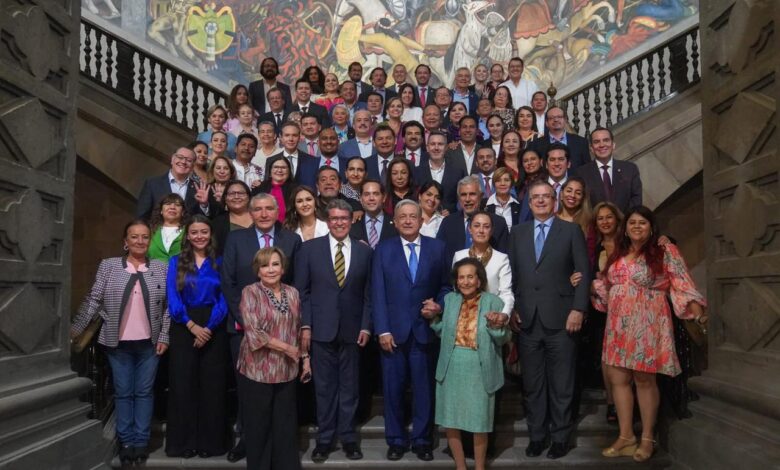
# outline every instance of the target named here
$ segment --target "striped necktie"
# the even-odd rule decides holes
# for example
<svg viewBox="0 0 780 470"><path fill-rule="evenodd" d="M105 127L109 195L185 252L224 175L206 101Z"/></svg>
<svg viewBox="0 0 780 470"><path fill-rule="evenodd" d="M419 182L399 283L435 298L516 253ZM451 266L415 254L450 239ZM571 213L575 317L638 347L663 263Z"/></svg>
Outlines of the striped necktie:
<svg viewBox="0 0 780 470"><path fill-rule="evenodd" d="M337 242L337 252L335 256L334 268L337 281L339 287L343 287L345 280L345 260L343 252L342 253L343 242Z"/></svg>
<svg viewBox="0 0 780 470"><path fill-rule="evenodd" d="M369 221L370 224L368 236L368 242L372 249L375 248L379 240L379 237L376 226L377 220L376 218L372 217Z"/></svg>

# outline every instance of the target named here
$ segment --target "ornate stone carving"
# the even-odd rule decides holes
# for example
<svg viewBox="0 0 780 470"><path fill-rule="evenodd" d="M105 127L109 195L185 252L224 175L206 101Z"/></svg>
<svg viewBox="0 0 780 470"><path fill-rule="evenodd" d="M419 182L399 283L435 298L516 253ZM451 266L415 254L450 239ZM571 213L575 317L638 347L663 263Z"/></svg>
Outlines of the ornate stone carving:
<svg viewBox="0 0 780 470"><path fill-rule="evenodd" d="M769 123L776 109L776 101L772 98L759 92L740 92L730 109L720 116L715 146L738 164L743 163L748 157L757 140Z"/></svg>
<svg viewBox="0 0 780 470"><path fill-rule="evenodd" d="M14 290L0 301L0 333L3 337L3 342L25 354L31 353L47 336L51 335L51 329L59 320L53 306L46 303L36 287L29 283L25 283Z"/></svg>
<svg viewBox="0 0 780 470"><path fill-rule="evenodd" d="M17 193L18 197L10 198L0 202L0 210L6 214L0 219L0 229L6 233L7 239L18 247L22 256L28 263L33 264L43 248L51 243L53 224L52 215L45 207L38 193L31 188L21 193Z"/></svg>
<svg viewBox="0 0 780 470"><path fill-rule="evenodd" d="M7 13L8 17L5 21L4 28L11 32L12 38L5 38L11 53L27 71L37 79L42 81L46 79L50 70L55 70L59 68L59 60L56 49L48 47L50 26L44 11L41 7L34 5L10 6Z"/></svg>
<svg viewBox="0 0 780 470"><path fill-rule="evenodd" d="M6 140L9 146L21 153L21 157L33 168L38 168L49 160L61 150L63 144L50 138L40 138L44 135L52 135L57 133L52 127L44 109L39 100L34 98L21 98L11 101L0 107L0 124L5 132L0 132L0 139Z"/></svg>
<svg viewBox="0 0 780 470"><path fill-rule="evenodd" d="M725 330L728 341L736 343L742 349L748 351L763 345L761 340L780 319L780 299L768 288L750 279L743 279L735 290L726 301L720 311L721 316L727 328Z"/></svg>
<svg viewBox="0 0 780 470"><path fill-rule="evenodd" d="M755 241L765 235L769 221L768 206L772 201L772 196L749 184L740 184L735 192L734 196L724 216L728 223L724 224L724 237L733 244L737 255L744 258L752 254Z"/></svg>
<svg viewBox="0 0 780 470"><path fill-rule="evenodd" d="M743 70L767 44L773 30L770 11L772 0L737 0L731 9L725 28L717 28L723 23L719 21L714 26L727 40L720 41L720 48L717 55L717 62L713 68L720 73L737 73Z"/></svg>

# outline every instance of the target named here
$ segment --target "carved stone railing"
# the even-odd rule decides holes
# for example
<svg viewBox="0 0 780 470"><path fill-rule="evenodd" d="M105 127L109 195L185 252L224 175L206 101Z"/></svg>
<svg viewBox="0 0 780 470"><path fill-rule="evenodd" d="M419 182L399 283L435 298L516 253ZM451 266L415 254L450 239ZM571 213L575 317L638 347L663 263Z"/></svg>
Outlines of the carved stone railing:
<svg viewBox="0 0 780 470"><path fill-rule="evenodd" d="M197 132L205 128L206 110L215 103L224 103L225 97L223 92L206 84L184 71L169 64L102 29L82 18L81 25L80 69L82 74L120 96L167 120L193 132Z"/></svg>
<svg viewBox="0 0 780 470"><path fill-rule="evenodd" d="M699 42L699 30L697 24L654 49L628 63L621 68L565 96L557 98L566 111L569 123L575 133L585 135L597 127L602 126L610 128L656 106L695 85L700 81Z"/></svg>

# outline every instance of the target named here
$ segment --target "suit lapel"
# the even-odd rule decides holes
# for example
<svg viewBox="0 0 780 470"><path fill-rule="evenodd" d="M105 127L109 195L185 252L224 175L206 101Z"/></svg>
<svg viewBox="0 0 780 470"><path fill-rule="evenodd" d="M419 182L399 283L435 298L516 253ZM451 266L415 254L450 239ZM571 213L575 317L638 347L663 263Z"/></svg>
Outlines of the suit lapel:
<svg viewBox="0 0 780 470"><path fill-rule="evenodd" d="M321 244L320 250L320 254L323 260L327 260L321 264L328 267L326 268L330 273L328 277L331 283L335 288L339 288L338 283L335 272L335 268L332 262L331 254L330 249L330 239L326 236ZM345 286L348 278L345 272Z"/></svg>
<svg viewBox="0 0 780 470"><path fill-rule="evenodd" d="M402 271L411 285L415 283L412 281L408 266L407 258L405 253L404 242L403 238L398 237L398 243L393 244L397 259L399 259L402 266ZM418 273L420 265L418 256Z"/></svg>
<svg viewBox="0 0 780 470"><path fill-rule="evenodd" d="M546 255L551 249L552 242L558 238L561 227L561 222L557 220L553 220L549 232L545 238L544 245L538 261L536 264L539 265L542 261ZM532 231L532 239L533 237L533 229Z"/></svg>

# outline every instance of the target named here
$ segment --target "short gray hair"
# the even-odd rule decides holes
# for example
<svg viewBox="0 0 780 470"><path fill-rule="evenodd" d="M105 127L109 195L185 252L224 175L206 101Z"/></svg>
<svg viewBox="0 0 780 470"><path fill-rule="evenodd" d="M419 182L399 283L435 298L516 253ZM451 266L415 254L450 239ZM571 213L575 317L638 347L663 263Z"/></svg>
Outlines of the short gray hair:
<svg viewBox="0 0 780 470"><path fill-rule="evenodd" d="M275 197L268 193L259 193L257 194L251 198L250 203L250 208L255 200L259 200L268 199L272 201L275 209L278 210L279 206L277 201Z"/></svg>
<svg viewBox="0 0 780 470"><path fill-rule="evenodd" d="M351 205L347 202L341 199L336 198L332 200L327 204L326 208L326 212L330 217L330 211L335 209L336 210L343 210L349 212L351 218L353 214L353 210Z"/></svg>
<svg viewBox="0 0 780 470"><path fill-rule="evenodd" d="M460 193L461 187L467 185L472 185L470 184L476 185L480 192L482 191L481 188L479 179L473 175L467 175L458 181L457 188L457 192Z"/></svg>
<svg viewBox="0 0 780 470"><path fill-rule="evenodd" d="M396 204L394 210L396 214L402 207L410 205L414 206L417 210L418 214L418 216L422 217L422 210L420 205L416 201L409 199L403 199Z"/></svg>
<svg viewBox="0 0 780 470"><path fill-rule="evenodd" d="M366 109L359 109L361 110L356 110L353 115L352 119L353 125L355 121L355 120L358 116L359 113L365 113L370 117L371 117L371 113Z"/></svg>

